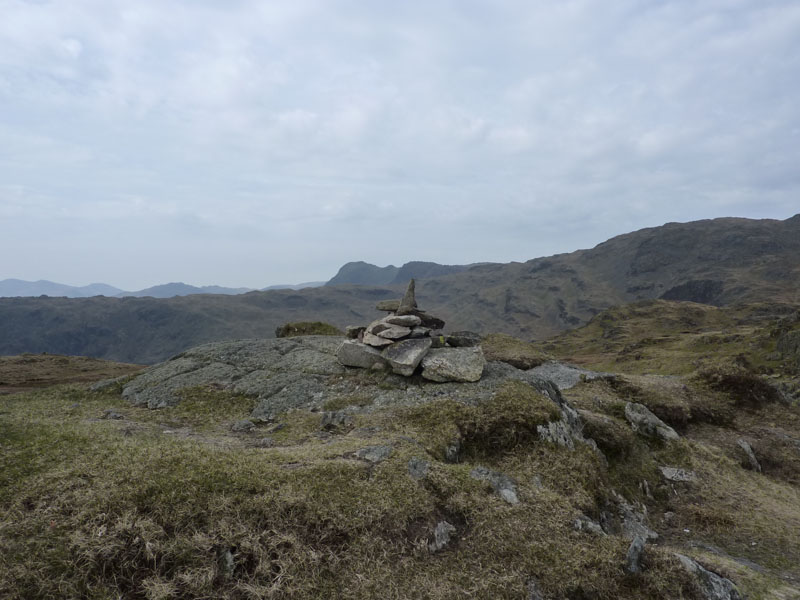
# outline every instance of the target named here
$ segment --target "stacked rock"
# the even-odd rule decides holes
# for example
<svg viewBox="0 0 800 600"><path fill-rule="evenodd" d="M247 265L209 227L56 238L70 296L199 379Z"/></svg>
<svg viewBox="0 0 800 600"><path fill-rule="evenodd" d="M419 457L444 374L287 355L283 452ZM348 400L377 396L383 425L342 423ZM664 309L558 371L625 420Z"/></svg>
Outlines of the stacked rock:
<svg viewBox="0 0 800 600"><path fill-rule="evenodd" d="M390 314L363 327L347 327L347 334L351 339L344 342L336 352L340 363L346 366L374 369L391 368L394 373L410 377L421 365L423 378L439 382L455 381L470 382L479 380L486 362L479 344L479 336L466 332L445 336L439 332L444 326L444 321L428 314L418 308L415 297L415 281L411 279L403 299L378 302L376 309Z"/></svg>

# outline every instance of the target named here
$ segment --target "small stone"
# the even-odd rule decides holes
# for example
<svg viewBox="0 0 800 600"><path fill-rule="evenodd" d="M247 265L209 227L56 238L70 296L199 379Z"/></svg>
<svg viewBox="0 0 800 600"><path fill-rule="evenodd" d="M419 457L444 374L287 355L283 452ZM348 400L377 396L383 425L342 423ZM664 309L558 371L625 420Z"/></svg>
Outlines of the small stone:
<svg viewBox="0 0 800 600"><path fill-rule="evenodd" d="M440 335L432 334L430 338L432 340L432 344L431 348L446 348L446 340L444 335Z"/></svg>
<svg viewBox="0 0 800 600"><path fill-rule="evenodd" d="M353 424L353 417L340 411L335 411L333 412L323 412L321 418L320 427L325 430L330 430L342 427L347 427Z"/></svg>
<svg viewBox="0 0 800 600"><path fill-rule="evenodd" d="M510 504L514 505L520 503L516 491L516 484L513 479L503 474L489 469L485 467L480 466L475 468L470 472L470 476L474 479L485 481L489 483L496 493L504 500Z"/></svg>
<svg viewBox="0 0 800 600"><path fill-rule="evenodd" d="M424 479L427 475L430 467L430 462L414 457L408 461L408 468L409 474L413 479L418 480Z"/></svg>
<svg viewBox="0 0 800 600"><path fill-rule="evenodd" d="M434 532L434 540L427 545L431 553L435 553L445 548L451 542L451 535L456 532L456 528L448 522L443 520L436 525Z"/></svg>
<svg viewBox="0 0 800 600"><path fill-rule="evenodd" d="M412 328L421 324L421 320L418 316L414 315L390 315L382 320L389 324Z"/></svg>
<svg viewBox="0 0 800 600"><path fill-rule="evenodd" d="M633 539L627 551L624 569L625 573L629 575L635 575L641 573L642 569L642 562L645 546L645 542L643 538L638 536Z"/></svg>
<svg viewBox="0 0 800 600"><path fill-rule="evenodd" d="M460 439L454 439L445 449L445 453L444 457L446 462L452 464L457 464L460 460L461 448L462 448Z"/></svg>
<svg viewBox="0 0 800 600"><path fill-rule="evenodd" d="M380 445L376 446L372 446L358 450L355 454L358 458L365 460L374 464L376 464L385 460L391 455L393 449L389 446Z"/></svg>
<svg viewBox="0 0 800 600"><path fill-rule="evenodd" d="M741 461L743 466L760 473L762 470L761 466L750 444L742 438L739 438L736 443L741 452L743 460Z"/></svg>
<svg viewBox="0 0 800 600"><path fill-rule="evenodd" d="M625 416L634 431L643 435L661 439L665 441L678 440L679 436L674 430L655 415L644 405L636 403L628 402L625 407Z"/></svg>
<svg viewBox="0 0 800 600"><path fill-rule="evenodd" d="M243 419L236 422L231 426L231 431L236 432L250 432L255 428L255 424L251 420L247 419Z"/></svg>
<svg viewBox="0 0 800 600"><path fill-rule="evenodd" d="M486 362L480 347L431 349L423 359L421 364L423 368L422 376L427 379L438 382L474 382L479 380L483 372Z"/></svg>
<svg viewBox="0 0 800 600"><path fill-rule="evenodd" d="M573 523L573 529L577 531L581 531L593 534L593 535L604 536L606 535L599 523L596 522L587 516L585 515L580 515Z"/></svg>
<svg viewBox="0 0 800 600"><path fill-rule="evenodd" d="M527 581L526 586L526 600L545 600L538 583L535 579L532 578Z"/></svg>
<svg viewBox="0 0 800 600"><path fill-rule="evenodd" d="M664 478L669 481L676 482L692 482L697 479L696 474L692 471L674 467L659 466L659 468Z"/></svg>
<svg viewBox="0 0 800 600"><path fill-rule="evenodd" d="M235 562L233 554L229 548L226 548L218 553L218 563L220 571L225 578L230 578L233 576L235 568Z"/></svg>
<svg viewBox="0 0 800 600"><path fill-rule="evenodd" d="M446 336L446 343L452 347L472 347L480 345L481 341L481 336L476 333L468 331L458 331Z"/></svg>
<svg viewBox="0 0 800 600"><path fill-rule="evenodd" d="M405 376L411 376L414 371L429 350L432 342L429 338L403 340L395 343L383 350L382 355L388 362L394 373Z"/></svg>

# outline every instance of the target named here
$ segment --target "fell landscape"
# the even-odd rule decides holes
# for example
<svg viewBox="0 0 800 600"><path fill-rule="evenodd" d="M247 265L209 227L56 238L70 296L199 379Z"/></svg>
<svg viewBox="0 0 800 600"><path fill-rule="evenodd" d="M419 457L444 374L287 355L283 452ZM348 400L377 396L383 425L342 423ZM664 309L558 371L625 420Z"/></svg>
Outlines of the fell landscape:
<svg viewBox="0 0 800 600"><path fill-rule="evenodd" d="M784 0L688 2L676 0L441 2L114 0L0 0L0 600L800 600L800 3Z"/></svg>
<svg viewBox="0 0 800 600"><path fill-rule="evenodd" d="M540 340L522 339L501 331L458 332L404 341L414 323L437 323L421 292L415 301L413 282L402 301L387 298L395 288L325 286L342 298L369 298L380 310L351 311L351 324L372 325L344 331L323 322L287 323L269 336L199 344L149 368L71 357L33 354L3 358L1 508L0 593L3 597L184 598L593 598L800 599L800 312L794 282L798 269L793 236L771 236L770 254L752 254L765 271L787 274L775 279L736 267L743 255L722 259L723 247L714 247L716 270L708 263L680 276L679 263L648 257L654 269L627 268L629 278L604 291L625 298L657 290L662 298L617 304L582 319L548 327L566 331ZM570 306L586 306L598 296L581 264L630 263L661 229L637 236L633 251L617 240L615 253L598 250L500 267L481 267L418 282L420 290L461 289L465 277L484 293L498 269L550 274L553 288L578 279ZM428 357L404 372L382 347L423 343L431 357L481 356L478 380L452 364L441 378ZM785 222L732 222L743 227L794 227L798 217ZM737 236L738 247L764 244L757 234ZM496 304L485 303L487 319L499 318ZM678 290L702 302L670 298ZM721 284L695 286L701 276ZM354 361L346 348L365 348ZM711 246L686 252L693 260ZM63 370L45 377L53 363Z"/></svg>

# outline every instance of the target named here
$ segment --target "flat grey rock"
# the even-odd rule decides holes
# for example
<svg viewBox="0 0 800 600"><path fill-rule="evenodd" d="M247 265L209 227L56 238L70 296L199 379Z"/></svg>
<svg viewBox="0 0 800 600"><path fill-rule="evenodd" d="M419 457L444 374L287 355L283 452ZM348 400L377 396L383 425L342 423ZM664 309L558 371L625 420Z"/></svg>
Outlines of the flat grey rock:
<svg viewBox="0 0 800 600"><path fill-rule="evenodd" d="M390 339L382 338L369 332L370 331L365 331L362 338L363 343L375 347L385 347L390 345L394 342Z"/></svg>
<svg viewBox="0 0 800 600"><path fill-rule="evenodd" d="M391 446L383 445L376 445L357 450L355 454L359 458L375 464L383 461L390 457L392 453L392 449Z"/></svg>
<svg viewBox="0 0 800 600"><path fill-rule="evenodd" d="M414 371L430 348L432 343L430 339L425 338L405 340L395 343L385 349L382 354L391 367L394 373L405 376L411 376Z"/></svg>
<svg viewBox="0 0 800 600"><path fill-rule="evenodd" d="M385 364L385 361L381 355L380 351L371 346L359 342L355 340L346 340L337 348L337 359L342 365L369 369L373 367L376 363Z"/></svg>
<svg viewBox="0 0 800 600"><path fill-rule="evenodd" d="M659 468L664 478L665 479L672 482L691 482L696 481L697 477L695 473L692 471L674 467L660 466Z"/></svg>
<svg viewBox="0 0 800 600"><path fill-rule="evenodd" d="M535 375L553 382L560 390L570 389L579 383L584 380L589 380L611 376L613 374L592 371L568 364L555 361L549 361L529 370Z"/></svg>
<svg viewBox="0 0 800 600"><path fill-rule="evenodd" d="M419 316L411 315L390 315L383 319L386 323L411 328L420 325L422 321Z"/></svg>
<svg viewBox="0 0 800 600"><path fill-rule="evenodd" d="M398 340L409 336L411 332L411 328L398 325L387 325L385 328L376 333L378 337L391 340Z"/></svg>
<svg viewBox="0 0 800 600"><path fill-rule="evenodd" d="M474 382L479 380L483 373L486 362L480 346L460 348L445 348L431 349L422 360L421 364L423 368L422 376L427 379L438 382Z"/></svg>

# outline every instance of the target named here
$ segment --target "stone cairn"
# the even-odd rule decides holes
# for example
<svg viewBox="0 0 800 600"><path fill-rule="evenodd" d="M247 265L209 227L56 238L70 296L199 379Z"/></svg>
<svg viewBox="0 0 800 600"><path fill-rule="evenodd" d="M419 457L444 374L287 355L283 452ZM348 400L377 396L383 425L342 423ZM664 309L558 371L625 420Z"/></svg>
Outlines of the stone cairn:
<svg viewBox="0 0 800 600"><path fill-rule="evenodd" d="M346 366L377 370L391 369L396 374L410 376L420 368L422 377L435 382L474 382L480 379L486 362L480 345L480 336L471 332L459 332L444 336L441 332L445 322L419 309L415 297L415 282L412 278L402 299L382 301L377 304L376 310L388 312L387 316L374 321L367 326L347 326L347 339L337 349L337 357L340 363Z"/></svg>

